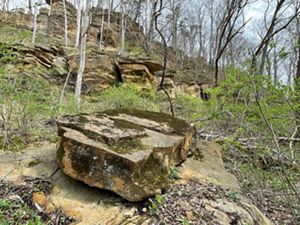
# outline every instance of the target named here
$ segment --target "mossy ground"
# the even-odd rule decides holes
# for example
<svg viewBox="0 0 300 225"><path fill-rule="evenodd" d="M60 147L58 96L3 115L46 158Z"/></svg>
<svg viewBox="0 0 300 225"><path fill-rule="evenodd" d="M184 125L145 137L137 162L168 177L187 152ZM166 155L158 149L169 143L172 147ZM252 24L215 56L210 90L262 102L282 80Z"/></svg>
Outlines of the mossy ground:
<svg viewBox="0 0 300 225"><path fill-rule="evenodd" d="M23 44L27 46L33 46L32 41L32 31L25 29L14 27L0 21L0 42L6 43L9 44ZM37 33L36 39L36 43L46 46L61 45L62 41L58 38L56 38L50 35L46 35Z"/></svg>

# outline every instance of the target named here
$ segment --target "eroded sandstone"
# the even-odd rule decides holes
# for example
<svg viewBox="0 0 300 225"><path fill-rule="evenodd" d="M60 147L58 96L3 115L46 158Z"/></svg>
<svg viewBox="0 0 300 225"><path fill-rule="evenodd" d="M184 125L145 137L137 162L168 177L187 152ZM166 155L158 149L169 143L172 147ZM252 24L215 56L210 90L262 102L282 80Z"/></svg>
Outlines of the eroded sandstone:
<svg viewBox="0 0 300 225"><path fill-rule="evenodd" d="M139 201L159 193L168 185L170 166L181 163L186 159L189 149L189 145L194 132L194 128L189 126L185 121L174 118L169 115L161 113L142 111L121 109L123 110L111 110L100 113L90 114L83 114L72 116L64 116L57 120L58 130L58 134L60 137L57 153L58 162L65 173L75 179L82 181L88 185L112 191L118 194L129 201Z"/></svg>

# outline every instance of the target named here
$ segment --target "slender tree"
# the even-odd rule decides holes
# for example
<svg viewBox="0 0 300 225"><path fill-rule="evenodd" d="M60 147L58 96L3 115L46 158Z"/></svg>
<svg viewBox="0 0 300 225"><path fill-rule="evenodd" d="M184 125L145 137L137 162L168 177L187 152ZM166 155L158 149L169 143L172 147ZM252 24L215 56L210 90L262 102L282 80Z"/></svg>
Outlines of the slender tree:
<svg viewBox="0 0 300 225"><path fill-rule="evenodd" d="M297 131L296 137L300 138L300 34L298 37L298 53L297 68L295 78L295 85L296 103L296 110L295 114L296 120Z"/></svg>
<svg viewBox="0 0 300 225"><path fill-rule="evenodd" d="M33 26L32 41L33 44L35 44L36 39L37 25L38 9L38 4L37 1L34 5L34 11Z"/></svg>
<svg viewBox="0 0 300 225"><path fill-rule="evenodd" d="M86 54L86 45L87 35L87 31L89 27L89 0L85 0L83 3L81 8L80 11L82 10L82 22L80 27L82 31L82 37L80 37L80 62L79 69L77 75L76 85L75 90L75 96L77 104L77 107L80 108L80 104L81 100L80 96L81 96L82 83L85 66Z"/></svg>
<svg viewBox="0 0 300 225"><path fill-rule="evenodd" d="M66 5L66 0L63 0L64 12L64 23L65 37L64 35L65 41L65 47L69 46L68 45L68 19Z"/></svg>
<svg viewBox="0 0 300 225"><path fill-rule="evenodd" d="M28 0L28 6L29 12L31 15L32 11L32 1L30 0Z"/></svg>
<svg viewBox="0 0 300 225"><path fill-rule="evenodd" d="M76 36L75 47L77 48L79 45L81 34L81 24L82 20L81 9L81 1L79 0L77 0L77 21L76 19L77 25Z"/></svg>
<svg viewBox="0 0 300 225"><path fill-rule="evenodd" d="M255 74L261 74L265 63L267 50L271 40L276 35L287 28L295 19L299 14L300 6L300 4L297 0L297 2L293 7L293 2L286 0L278 0L275 7L274 12L273 12L271 21L265 33L262 37L260 42L256 48L255 49L252 55L251 68ZM293 8L293 12L288 17L284 18L282 18L282 17L284 13ZM261 63L259 69L257 66L257 61L260 56L261 58Z"/></svg>
<svg viewBox="0 0 300 225"><path fill-rule="evenodd" d="M104 33L104 25L105 11L104 4L103 0L98 0L98 2L97 6L98 10L100 10L102 6L101 15L101 25L100 29L99 44L99 49L102 50L104 49L103 36L104 36L103 31Z"/></svg>
<svg viewBox="0 0 300 225"><path fill-rule="evenodd" d="M172 100L167 90L165 89L164 84L166 71L167 63L168 52L167 43L161 31L158 26L158 19L162 12L163 6L163 0L155 0L154 4L154 8L156 9L158 4L159 4L158 10L154 12L154 20L155 28L162 40L162 41L164 48L164 60L162 76L160 84L160 87L164 92L167 96L169 101L170 109L172 116L175 116L173 107Z"/></svg>
<svg viewBox="0 0 300 225"><path fill-rule="evenodd" d="M217 29L216 37L217 49L216 47L215 63L214 61L215 67L215 84L217 87L219 80L219 62L227 47L234 37L241 32L241 31L245 26L247 22L241 21L243 22L239 25L238 23L239 19L243 18L243 11L245 7L248 3L248 0L226 0L225 6L225 10L220 23Z"/></svg>
<svg viewBox="0 0 300 225"><path fill-rule="evenodd" d="M122 55L124 54L125 46L125 42L126 26L126 15L125 17L126 9L126 4L124 0L122 0L121 3L121 22L120 39L120 47L119 54Z"/></svg>

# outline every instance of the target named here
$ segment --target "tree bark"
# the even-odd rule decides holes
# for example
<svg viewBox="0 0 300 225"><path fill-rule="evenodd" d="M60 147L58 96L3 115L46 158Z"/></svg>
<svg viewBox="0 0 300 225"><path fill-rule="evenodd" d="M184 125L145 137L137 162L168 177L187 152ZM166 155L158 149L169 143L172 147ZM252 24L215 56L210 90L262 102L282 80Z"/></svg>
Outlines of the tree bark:
<svg viewBox="0 0 300 225"><path fill-rule="evenodd" d="M64 19L65 25L64 23L65 27L65 47L68 47L68 22L67 13L66 4L66 0L63 0L64 10Z"/></svg>
<svg viewBox="0 0 300 225"><path fill-rule="evenodd" d="M297 139L298 138L300 137L300 46L298 46L298 56L297 69L295 79L295 86L296 104L296 110L295 114L296 120L296 126L298 126L298 131L296 135ZM300 45L300 37L299 35L298 41L298 45Z"/></svg>
<svg viewBox="0 0 300 225"><path fill-rule="evenodd" d="M110 28L111 12L113 5L112 6L113 2L112 0L108 0L108 8L107 23L107 28Z"/></svg>
<svg viewBox="0 0 300 225"><path fill-rule="evenodd" d="M75 47L77 48L79 45L81 33L80 30L81 32L81 22L82 18L81 11L81 5L80 0L77 0L77 27L76 36Z"/></svg>
<svg viewBox="0 0 300 225"><path fill-rule="evenodd" d="M48 13L48 17L52 16L51 15L52 5L52 0L50 0Z"/></svg>
<svg viewBox="0 0 300 225"><path fill-rule="evenodd" d="M78 109L79 107L80 109L81 97L80 99L81 94L82 84L83 75L85 67L86 53L86 46L87 32L86 32L89 26L88 4L88 0L84 3L84 4L82 8L82 26L81 26L83 37L80 37L80 64L79 69L77 75L76 85L75 90L75 96Z"/></svg>
<svg viewBox="0 0 300 225"><path fill-rule="evenodd" d="M156 9L157 4L159 3L158 11L155 10L154 12L153 16L154 18L154 22L155 28L162 40L162 41L164 48L164 61L162 74L162 78L160 83L160 87L164 92L167 96L169 102L171 114L173 117L175 116L173 107L172 100L167 90L165 89L164 84L165 77L166 73L167 63L168 52L167 43L161 31L158 27L158 17L161 15L163 3L163 0L158 1L155 1L154 4L154 8Z"/></svg>
<svg viewBox="0 0 300 225"><path fill-rule="evenodd" d="M36 37L37 27L37 23L38 7L36 3L35 5L34 14L33 27L32 42L34 45L35 43Z"/></svg>
<svg viewBox="0 0 300 225"><path fill-rule="evenodd" d="M28 5L29 13L32 14L32 1L30 0L28 0Z"/></svg>
<svg viewBox="0 0 300 225"><path fill-rule="evenodd" d="M217 30L216 37L216 43L215 66L215 86L218 86L219 82L219 62L226 49L228 45L236 35L240 33L243 28L244 28L248 21L244 22L240 25L237 28L237 22L240 17L242 17L244 8L245 8L248 3L248 0L231 0L227 2L226 8L223 15Z"/></svg>
<svg viewBox="0 0 300 225"><path fill-rule="evenodd" d="M125 9L125 3L122 2L121 5L121 9L122 13L121 18L121 30L120 47L119 54L122 55L124 54L125 46L125 40L126 26Z"/></svg>
<svg viewBox="0 0 300 225"><path fill-rule="evenodd" d="M154 29L155 21L155 14L157 6L156 1L151 0L151 16L148 30L147 35L146 47L146 51L149 52L151 49L151 44L153 40ZM147 5L146 8L148 8ZM148 25L147 23L146 26Z"/></svg>

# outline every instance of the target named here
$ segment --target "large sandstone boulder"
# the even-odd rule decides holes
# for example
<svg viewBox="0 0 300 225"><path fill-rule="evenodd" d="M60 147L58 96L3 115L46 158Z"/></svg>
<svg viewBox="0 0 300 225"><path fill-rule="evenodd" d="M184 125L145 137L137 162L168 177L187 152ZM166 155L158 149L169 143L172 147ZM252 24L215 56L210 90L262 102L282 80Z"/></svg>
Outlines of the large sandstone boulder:
<svg viewBox="0 0 300 225"><path fill-rule="evenodd" d="M113 191L129 201L139 201L159 193L168 186L170 166L183 162L186 158L189 151L189 145L195 130L182 120L174 118L169 115L161 113L142 111L121 109L123 110L113 110L92 114L83 114L72 116L64 116L57 120L58 132L60 139L57 151L57 158L60 165L64 172L75 179L80 180L91 186Z"/></svg>

